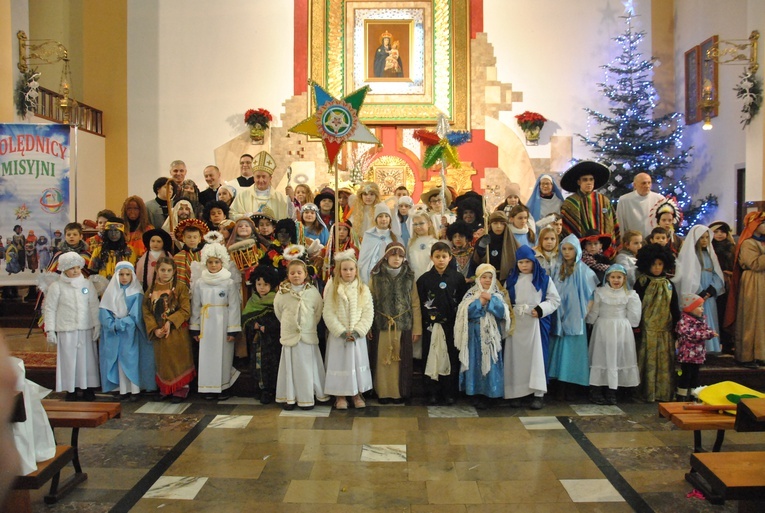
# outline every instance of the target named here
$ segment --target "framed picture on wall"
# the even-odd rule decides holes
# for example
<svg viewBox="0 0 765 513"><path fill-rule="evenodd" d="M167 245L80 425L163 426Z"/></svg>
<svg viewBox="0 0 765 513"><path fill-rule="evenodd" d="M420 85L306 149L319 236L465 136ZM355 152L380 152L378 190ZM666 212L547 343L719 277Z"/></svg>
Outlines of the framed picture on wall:
<svg viewBox="0 0 765 513"><path fill-rule="evenodd" d="M701 90L700 83L700 47L698 45L685 52L685 119L686 125L691 125L701 120L701 112L698 104L700 99Z"/></svg>
<svg viewBox="0 0 765 513"><path fill-rule="evenodd" d="M700 44L700 86L702 93L705 87L711 85L715 98L719 98L718 79L718 63L714 61L710 58L710 50L717 47L719 37L716 34ZM711 117L716 117L718 114L719 106L716 106L712 112Z"/></svg>
<svg viewBox="0 0 765 513"><path fill-rule="evenodd" d="M469 129L469 72L456 73L455 70L469 70L469 0L309 0L310 26L309 78L325 87L334 97L342 97L366 85L370 88L360 115L362 122L373 125L397 124L431 125L436 123L439 113L445 114L456 129Z"/></svg>

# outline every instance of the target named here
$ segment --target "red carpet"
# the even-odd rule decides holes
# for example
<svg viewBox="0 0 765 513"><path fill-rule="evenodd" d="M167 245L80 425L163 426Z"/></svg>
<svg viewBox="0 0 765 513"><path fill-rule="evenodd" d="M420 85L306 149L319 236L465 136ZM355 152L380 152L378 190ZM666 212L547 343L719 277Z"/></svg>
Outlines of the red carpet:
<svg viewBox="0 0 765 513"><path fill-rule="evenodd" d="M17 357L23 361L26 368L36 368L40 369L45 368L49 368L56 369L57 352L19 351L11 351L11 356Z"/></svg>

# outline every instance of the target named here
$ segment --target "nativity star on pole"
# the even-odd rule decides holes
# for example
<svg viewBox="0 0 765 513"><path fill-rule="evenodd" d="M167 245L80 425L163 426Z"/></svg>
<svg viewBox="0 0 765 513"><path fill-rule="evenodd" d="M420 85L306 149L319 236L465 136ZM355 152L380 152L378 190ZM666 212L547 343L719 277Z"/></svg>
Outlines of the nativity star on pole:
<svg viewBox="0 0 765 513"><path fill-rule="evenodd" d="M290 132L303 134L322 138L327 158L331 167L334 165L341 147L346 141L380 145L380 141L372 133L359 119L358 115L368 91L368 86L359 89L340 99L335 98L315 82L309 81L313 94L316 106L316 113L289 129Z"/></svg>

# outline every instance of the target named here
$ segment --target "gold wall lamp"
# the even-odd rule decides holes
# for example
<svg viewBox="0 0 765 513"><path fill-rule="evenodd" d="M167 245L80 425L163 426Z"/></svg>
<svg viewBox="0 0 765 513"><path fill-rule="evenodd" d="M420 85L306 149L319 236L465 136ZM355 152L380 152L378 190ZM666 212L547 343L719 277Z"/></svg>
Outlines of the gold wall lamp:
<svg viewBox="0 0 765 513"><path fill-rule="evenodd" d="M758 60L757 53L758 49L759 31L753 30L748 39L742 40L720 40L709 49L705 58L713 61L719 64L741 64L743 61L748 64L748 72L753 75L758 69ZM746 49L750 49L747 56Z"/></svg>
<svg viewBox="0 0 765 513"><path fill-rule="evenodd" d="M33 66L52 64L64 61L58 92L60 96L58 103L63 115L62 123L70 125L70 111L77 103L71 95L72 80L67 48L60 42L48 39L30 40L24 31L20 30L16 33L19 45L19 56L18 69L25 74Z"/></svg>

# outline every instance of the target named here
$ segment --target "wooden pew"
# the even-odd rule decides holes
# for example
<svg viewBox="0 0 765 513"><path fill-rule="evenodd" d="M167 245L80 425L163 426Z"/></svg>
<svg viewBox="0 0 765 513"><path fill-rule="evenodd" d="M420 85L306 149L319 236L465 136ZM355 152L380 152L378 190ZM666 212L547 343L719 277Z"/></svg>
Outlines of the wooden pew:
<svg viewBox="0 0 765 513"><path fill-rule="evenodd" d="M739 512L760 512L765 511L765 452L725 452L719 453L691 454L691 465L695 480L691 483L704 493L709 501L714 504L723 504L725 500L739 500Z"/></svg>
<svg viewBox="0 0 765 513"><path fill-rule="evenodd" d="M55 503L57 499L50 501L48 497L56 497L63 492L65 485L59 488L60 471L73 459L74 448L67 445L57 445L55 457L37 464L37 470L24 476L18 476L15 480L8 498L3 506L3 511L18 513L32 513L30 490L42 488L47 482L52 481L49 495L45 496L45 502L49 504Z"/></svg>
<svg viewBox="0 0 765 513"><path fill-rule="evenodd" d="M712 411L688 410L684 407L695 403L666 402L659 404L659 414L670 421L682 430L692 430L694 435L694 453L703 452L701 431L710 430L717 430L717 435L712 451L719 452L724 441L725 431L734 429L736 416Z"/></svg>

